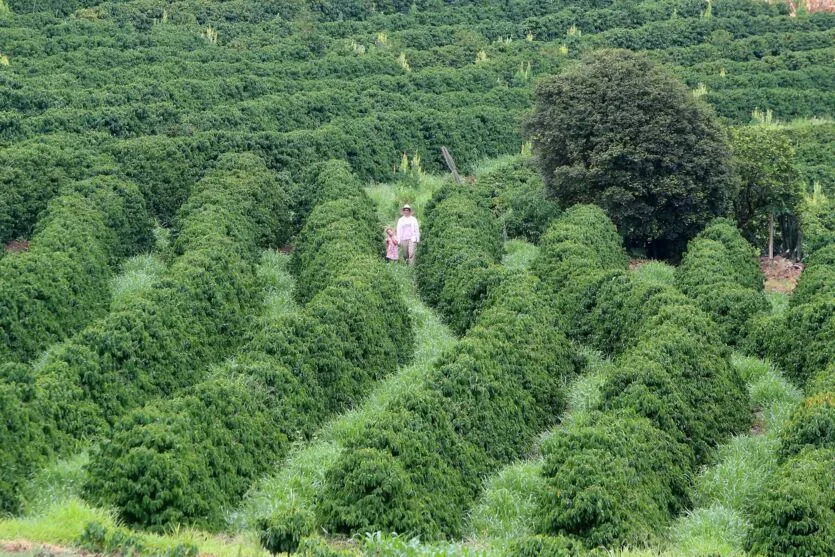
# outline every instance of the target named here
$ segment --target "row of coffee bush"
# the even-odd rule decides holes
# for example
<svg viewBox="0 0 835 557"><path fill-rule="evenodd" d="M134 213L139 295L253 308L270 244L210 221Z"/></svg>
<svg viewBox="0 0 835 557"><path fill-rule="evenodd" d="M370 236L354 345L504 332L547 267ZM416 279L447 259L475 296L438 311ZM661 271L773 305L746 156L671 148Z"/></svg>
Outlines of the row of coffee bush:
<svg viewBox="0 0 835 557"><path fill-rule="evenodd" d="M551 222L559 213L559 207L556 201L548 195L540 173L531 158L519 156L479 176L476 185L479 196L489 200L490 208L502 228L502 235L509 239L522 239L536 244Z"/></svg>
<svg viewBox="0 0 835 557"><path fill-rule="evenodd" d="M785 334L800 345L783 345L795 353L807 350L815 351L809 359L798 360L796 354L787 356L788 361L801 362L806 380L806 398L795 411L779 435L779 466L751 503L752 528L747 539L747 549L754 554L782 556L797 555L830 555L835 553L835 244L829 244L811 255L791 302L792 306L786 313L788 321L778 320L773 326L797 327L774 332Z"/></svg>
<svg viewBox="0 0 835 557"><path fill-rule="evenodd" d="M249 324L249 316L258 303L255 264L259 248L283 242L290 227L285 178L277 178L258 158L248 154L223 156L214 172L195 186L193 194L177 217L177 237L172 246L173 263L156 288L143 292L47 352L46 356L32 365L8 364L0 371L4 383L26 404L10 406L0 429L2 445L11 449L3 454L18 464L0 470L11 489L2 494L4 508L16 508L16 488L42 456L52 451L71 448L74 441L100 433L130 409L156 397L167 395L201 379L203 367L232 353Z"/></svg>
<svg viewBox="0 0 835 557"><path fill-rule="evenodd" d="M763 280L755 250L741 235L734 222L725 219L716 219L690 242L680 265L676 270L676 286L685 294L696 301L701 309L707 313L720 328L720 336L725 344L734 345L746 335L748 322L756 315L769 312L770 306L763 293Z"/></svg>
<svg viewBox="0 0 835 557"><path fill-rule="evenodd" d="M495 219L491 213L486 199L461 186L447 185L438 192L427 205L423 228L424 241L420 243L420 255L417 259L417 279L421 294L428 303L438 309L444 319L457 334L463 334L474 322L491 286L496 283L501 273L498 264L502 251L501 235Z"/></svg>
<svg viewBox="0 0 835 557"><path fill-rule="evenodd" d="M29 238L41 212L45 210L49 201L66 187L74 182L102 174L113 173L116 164L106 156L97 152L101 137L68 137L63 134L20 143L0 151L0 244L19 238Z"/></svg>
<svg viewBox="0 0 835 557"><path fill-rule="evenodd" d="M835 360L835 285L835 248L831 243L813 252L808 258L808 264L786 310L774 316L763 316L755 320L746 343L746 348L753 353L770 359L786 371L787 375L799 384L804 386L818 372Z"/></svg>
<svg viewBox="0 0 835 557"><path fill-rule="evenodd" d="M301 310L264 321L231 362L220 365L203 380L169 398L154 401L128 414L116 424L112 434L92 456L86 490L92 501L115 507L125 522L161 531L184 524L215 530L225 526L225 512L239 501L251 484L287 453L291 443L309 438L325 417L355 406L374 384L412 357L413 337L410 320L398 287L386 271L367 232L380 239L376 212L344 162L322 164L312 182L303 185L315 194L317 202L296 244L294 267L305 304Z"/></svg>
<svg viewBox="0 0 835 557"><path fill-rule="evenodd" d="M63 194L51 200L37 226L27 249L0 259L0 362L30 360L49 345L67 338L106 311L109 305L109 289L114 267L121 259L148 248L151 240L151 222L141 194L135 185L104 176L66 186Z"/></svg>
<svg viewBox="0 0 835 557"><path fill-rule="evenodd" d="M420 535L421 539L460 535L467 509L482 488L482 478L502 465L525 455L538 432L551 424L565 404L564 382L577 372L578 360L559 324L560 311L556 311L548 286L532 274L499 272L500 279L489 291L479 315L457 346L437 361L428 376L418 378L418 384L393 396L365 429L344 440L344 450L329 471L316 497L316 523L330 531L346 533L380 530ZM601 236L586 235L578 223L594 208L579 208L568 212L564 221L567 230L573 226L580 235L572 239L591 257L603 252L615 252L626 265L613 224L600 227ZM451 194L442 190L428 212L442 209L451 224L457 208L467 209L459 217L467 223L477 206L462 203L466 193ZM549 268L563 267L566 277L575 261L568 257L561 263L551 260ZM598 209L595 218L606 219Z"/></svg>
<svg viewBox="0 0 835 557"><path fill-rule="evenodd" d="M717 331L715 323L693 301L673 287L616 270L602 276L593 269L594 291L587 291L584 335L587 342L617 357L613 370L605 377L598 409L556 431L543 445L545 488L539 499L540 533L577 539L591 547L601 546L645 545L652 542L677 513L687 507L688 482L699 465L707 461L714 446L749 424L750 416L744 384L729 363L729 349ZM543 243L543 257L547 257L548 244Z"/></svg>

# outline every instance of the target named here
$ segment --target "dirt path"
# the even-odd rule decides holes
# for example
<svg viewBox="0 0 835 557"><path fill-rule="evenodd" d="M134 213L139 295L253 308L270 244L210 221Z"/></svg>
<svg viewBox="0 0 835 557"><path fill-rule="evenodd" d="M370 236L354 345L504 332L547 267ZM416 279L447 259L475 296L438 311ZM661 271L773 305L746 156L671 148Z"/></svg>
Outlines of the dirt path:
<svg viewBox="0 0 835 557"><path fill-rule="evenodd" d="M789 294L793 291L796 286L799 277L803 269L803 264L794 262L781 256L775 256L771 262L767 257L760 257L760 267L765 277L765 290Z"/></svg>

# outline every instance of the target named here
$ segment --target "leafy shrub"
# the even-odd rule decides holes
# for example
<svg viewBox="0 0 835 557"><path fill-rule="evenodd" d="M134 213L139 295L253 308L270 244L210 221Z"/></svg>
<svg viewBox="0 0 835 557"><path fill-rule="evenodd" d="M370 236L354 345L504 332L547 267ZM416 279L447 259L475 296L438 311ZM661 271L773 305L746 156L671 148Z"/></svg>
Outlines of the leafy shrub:
<svg viewBox="0 0 835 557"><path fill-rule="evenodd" d="M750 512L752 527L746 542L746 549L754 554L785 556L816 555L827 555L835 552L835 473L835 453L831 450L805 450L788 460L778 468L752 502Z"/></svg>
<svg viewBox="0 0 835 557"><path fill-rule="evenodd" d="M29 250L0 259L0 361L12 358L28 361L49 344L66 338L103 313L109 305L108 293L113 264L123 257L132 255L149 246L151 225L143 200L136 187L106 176L68 186L72 191L53 199L38 223Z"/></svg>
<svg viewBox="0 0 835 557"><path fill-rule="evenodd" d="M574 373L577 363L562 333L553 326L554 315L550 308L542 305L538 280L530 276L509 276L494 292L490 303L456 348L437 362L422 387L400 394L390 401L373 425L346 443L346 448L330 471L316 503L319 522L331 531L346 532L382 530L408 533L431 539L461 532L464 510L478 493L483 476L500 465L522 456L537 433L549 424L564 406L563 381Z"/></svg>
<svg viewBox="0 0 835 557"><path fill-rule="evenodd" d="M418 282L421 293L430 304L436 307L455 332L461 334L473 324L482 306L491 286L497 282L499 271L493 267L501 256L501 238L494 218L491 214L484 199L467 190L457 189L447 185L437 192L427 206L421 245L421 253L417 260Z"/></svg>
<svg viewBox="0 0 835 557"><path fill-rule="evenodd" d="M547 488L541 495L542 530L549 533L578 535L590 545L645 544L654 540L658 533L658 526L667 522L671 514L682 508L686 501L687 476L690 469L690 457L680 444L667 434L656 428L646 419L627 411L615 413L596 414L588 422L578 423L562 428L543 445L544 465L543 473L547 480Z"/></svg>
<svg viewBox="0 0 835 557"><path fill-rule="evenodd" d="M88 326L62 347L48 354L38 369L39 397L48 415L55 416L62 430L73 437L88 434L152 397L172 393L199 380L200 364L219 359L233 350L239 342L239 333L247 327L250 313L257 303L254 265L259 242L270 242L282 234L275 229L289 229L289 213L281 208L285 195L275 176L252 155L232 155L220 162L216 171L196 185L190 201L183 206L178 217L178 235L173 247L175 259L157 287L136 297L133 301Z"/></svg>
<svg viewBox="0 0 835 557"><path fill-rule="evenodd" d="M825 392L809 396L795 411L784 428L780 432L780 447L779 454L782 459L787 459L798 454L807 448L826 449L835 449L835 392Z"/></svg>
<svg viewBox="0 0 835 557"><path fill-rule="evenodd" d="M540 255L532 266L532 272L537 275L553 294L554 312L560 315L560 324L567 333L583 337L582 331L587 330L585 317L594 302L596 290L605 279L626 268L627 259L622 240L612 222L600 208L589 205L578 205L568 209L553 223L542 237L540 244Z"/></svg>
<svg viewBox="0 0 835 557"><path fill-rule="evenodd" d="M117 506L124 521L160 531L173 524L190 523L204 528L217 529L224 524L224 510L236 501L256 478L272 464L278 447L288 444L281 418L283 412L294 410L289 403L277 404L280 399L276 392L295 391L298 398L304 390L294 386L293 376L284 368L256 363L235 370L240 373L201 382L174 398L151 404L130 413L117 423L111 436L91 458L89 479L85 490L94 502ZM306 405L297 403L297 411Z"/></svg>
<svg viewBox="0 0 835 557"><path fill-rule="evenodd" d="M746 334L749 321L756 315L767 311L771 308L763 293L763 278L756 260L753 247L744 239L734 223L726 219L716 219L690 242L681 264L676 271L676 284L686 294L698 302L700 307L712 317L720 328L724 342L733 345Z"/></svg>
<svg viewBox="0 0 835 557"><path fill-rule="evenodd" d="M0 244L4 244L10 240L29 236L37 223L40 215L47 208L49 201L74 181L99 174L113 172L114 163L105 155L97 153L89 138L80 141L59 135L49 138L40 138L36 141L19 143L8 148L0 150Z"/></svg>
<svg viewBox="0 0 835 557"><path fill-rule="evenodd" d="M291 443L309 436L327 415L353 407L377 381L411 358L413 337L409 315L395 283L370 248L346 261L300 311L269 319L255 331L233 361L170 399L152 402L134 411L116 424L113 435L92 458L87 491L92 500L117 507L124 521L159 530L183 523L216 530L224 526L224 511L238 502L254 479L264 474L270 465L285 455ZM312 516L291 512L292 523L268 520L258 524L264 545L273 552L296 547ZM350 221L350 214L334 225L306 228L305 242L316 243L321 237L338 235ZM324 201L319 207L331 207L334 201Z"/></svg>
<svg viewBox="0 0 835 557"><path fill-rule="evenodd" d="M0 443L4 448L0 453L0 512L13 513L20 511L20 491L28 480L30 475L49 453L51 439L46 435L43 417L38 414L35 406L30 403L34 395L31 376L27 380L25 368L22 372L11 363L0 367L0 415L4 416L0 424Z"/></svg>
<svg viewBox="0 0 835 557"><path fill-rule="evenodd" d="M530 160L516 159L509 163L478 177L476 187L482 196L490 200L492 210L503 227L503 232L510 238L520 238L536 243L554 218L559 215L559 207L553 199L548 198L542 179Z"/></svg>

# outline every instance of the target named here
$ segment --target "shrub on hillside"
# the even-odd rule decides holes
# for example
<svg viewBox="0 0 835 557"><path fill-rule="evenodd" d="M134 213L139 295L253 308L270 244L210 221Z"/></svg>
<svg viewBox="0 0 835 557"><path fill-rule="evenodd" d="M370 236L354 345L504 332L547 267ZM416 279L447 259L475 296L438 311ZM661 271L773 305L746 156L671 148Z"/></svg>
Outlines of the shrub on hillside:
<svg viewBox="0 0 835 557"><path fill-rule="evenodd" d="M15 368L22 367L11 364L0 366L0 414L3 418L0 422L0 445L4 448L0 453L0 513L17 513L20 509L20 491L39 464L43 463L50 450L50 440L44 430L47 426L31 401L34 396L32 381L26 379L26 374Z"/></svg>
<svg viewBox="0 0 835 557"><path fill-rule="evenodd" d="M750 504L751 528L746 541L746 549L753 554L778 556L829 555L835 553L835 450L805 450L783 463L772 475Z"/></svg>
<svg viewBox="0 0 835 557"><path fill-rule="evenodd" d="M494 266L501 255L501 237L496 223L487 206L486 200L467 190L455 189L451 186L444 186L427 205L420 256L417 260L418 284L425 299L438 310L454 331L460 334L467 330L475 320L491 287L498 282L501 273Z"/></svg>
<svg viewBox="0 0 835 557"><path fill-rule="evenodd" d="M186 523L209 529L218 529L225 523L224 513L273 462L279 447L286 446L287 438L281 426L282 414L293 409L286 401L279 402L281 393L293 391L295 397L305 396L288 370L270 363L255 362L238 367L233 373L200 383L174 398L154 403L133 411L117 423L111 436L91 458L86 493L97 504L114 505L128 524L138 524L161 532L172 525Z"/></svg>
<svg viewBox="0 0 835 557"><path fill-rule="evenodd" d="M543 531L553 535L567 534L579 536L590 545L644 545L656 539L661 526L669 522L670 514L682 508L686 502L687 480L690 469L690 457L678 442L645 419L627 411L612 413L596 414L586 421L561 428L543 445L544 463L543 473L547 481L547 489L540 495L541 527Z"/></svg>
<svg viewBox="0 0 835 557"><path fill-rule="evenodd" d="M44 406L59 417L58 426L72 436L90 433L106 421L113 422L126 411L144 403L148 398L172 393L199 380L202 363L221 359L240 343L240 333L248 327L250 312L257 302L254 264L260 242L270 242L282 233L272 228L289 229L289 214L280 207L284 202L283 188L272 173L253 155L229 155L219 162L217 171L196 184L191 200L182 207L177 220L179 233L172 249L176 257L168 272L155 288L135 298L128 304L87 327L60 349L49 354L39 369L38 379ZM74 401L66 395L69 391L82 395Z"/></svg>
<svg viewBox="0 0 835 557"><path fill-rule="evenodd" d="M480 195L490 200L492 210L508 238L521 238L536 244L552 220L559 214L559 208L556 202L548 196L541 176L530 160L517 159L479 177L476 186Z"/></svg>
<svg viewBox="0 0 835 557"><path fill-rule="evenodd" d="M0 345L0 361L10 358L29 360L49 344L66 338L106 310L109 304L109 282L112 275L111 267L121 259L148 247L151 239L151 223L141 195L134 186L109 177L100 177L66 186L67 193L53 199L36 227L29 250L3 258L0 262Z"/></svg>
<svg viewBox="0 0 835 557"><path fill-rule="evenodd" d="M780 445L779 454L782 459L786 459L798 454L805 449L810 448L825 449L835 449L835 392L824 392L807 397L795 411L784 428L780 432Z"/></svg>
<svg viewBox="0 0 835 557"><path fill-rule="evenodd" d="M750 320L756 315L767 312L771 307L762 292L763 286L763 277L758 265L753 247L744 239L734 224L726 219L716 219L695 238L689 244L680 266L676 269L676 284L686 294L698 302L700 307L712 317L720 328L724 342L733 345L746 336Z"/></svg>

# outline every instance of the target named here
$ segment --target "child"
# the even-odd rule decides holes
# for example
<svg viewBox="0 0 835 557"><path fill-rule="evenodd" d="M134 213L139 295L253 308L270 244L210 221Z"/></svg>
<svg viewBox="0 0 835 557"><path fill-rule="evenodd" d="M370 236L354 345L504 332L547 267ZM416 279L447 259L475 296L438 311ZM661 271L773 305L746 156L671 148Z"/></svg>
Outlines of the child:
<svg viewBox="0 0 835 557"><path fill-rule="evenodd" d="M386 236L386 258L389 263L397 262L399 258L398 246L399 242L395 235L394 229L388 226L385 230Z"/></svg>

